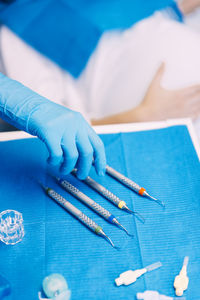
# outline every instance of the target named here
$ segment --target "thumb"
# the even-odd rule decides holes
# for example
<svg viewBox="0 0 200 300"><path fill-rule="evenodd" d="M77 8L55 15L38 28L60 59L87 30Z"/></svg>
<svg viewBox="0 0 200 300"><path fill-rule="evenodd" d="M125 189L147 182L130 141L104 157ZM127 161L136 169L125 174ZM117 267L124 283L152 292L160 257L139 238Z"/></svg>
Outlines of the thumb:
<svg viewBox="0 0 200 300"><path fill-rule="evenodd" d="M166 63L162 62L157 71L156 72L156 73L152 81L152 85L159 85L160 87L161 83L161 79L162 80L165 69L165 64Z"/></svg>

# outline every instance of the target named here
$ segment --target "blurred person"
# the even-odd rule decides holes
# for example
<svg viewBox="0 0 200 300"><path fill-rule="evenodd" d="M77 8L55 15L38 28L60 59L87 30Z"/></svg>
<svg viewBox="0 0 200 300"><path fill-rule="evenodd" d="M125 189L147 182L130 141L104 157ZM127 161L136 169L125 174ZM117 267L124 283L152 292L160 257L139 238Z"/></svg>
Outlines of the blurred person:
<svg viewBox="0 0 200 300"><path fill-rule="evenodd" d="M200 7L200 0L180 0L178 1L178 5L180 9L180 11L184 14L182 15L187 15L193 12Z"/></svg>

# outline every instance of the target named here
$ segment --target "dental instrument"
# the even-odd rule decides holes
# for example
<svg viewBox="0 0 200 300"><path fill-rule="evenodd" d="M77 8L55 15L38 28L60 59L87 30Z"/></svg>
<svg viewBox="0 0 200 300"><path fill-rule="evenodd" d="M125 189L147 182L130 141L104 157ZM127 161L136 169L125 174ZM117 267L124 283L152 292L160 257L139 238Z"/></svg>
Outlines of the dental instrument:
<svg viewBox="0 0 200 300"><path fill-rule="evenodd" d="M41 292L38 293L39 299L42 300L66 300L70 300L71 296L71 292L68 288L68 285L65 279L61 274L55 274L57 273L53 274L52 274L44 278L42 285L44 293L49 298L42 298L41 296Z"/></svg>
<svg viewBox="0 0 200 300"><path fill-rule="evenodd" d="M170 297L163 295L160 294L156 291L152 291L148 290L143 293L137 293L136 297L137 299L138 300L167 300L186 300L186 298L184 297L179 298L175 297Z"/></svg>
<svg viewBox="0 0 200 300"><path fill-rule="evenodd" d="M85 183L107 199L111 202L116 206L121 209L126 211L136 216L140 220L141 220L144 224L145 220L142 215L141 215L137 212L130 210L127 205L125 201L124 201L119 198L114 194L107 189L96 181L90 177L88 176L83 182ZM75 169L70 173L75 176L76 176L76 174L77 170Z"/></svg>
<svg viewBox="0 0 200 300"><path fill-rule="evenodd" d="M106 235L101 227L91 219L87 216L81 211L73 205L63 197L52 189L43 185L43 184L39 182L42 187L48 196L51 198L69 212L87 227L96 234L106 239L112 246L114 248L118 249L118 247L116 247L110 238Z"/></svg>
<svg viewBox="0 0 200 300"><path fill-rule="evenodd" d="M130 234L129 234L125 227L119 223L119 222L114 215L113 215L107 210L83 193L78 189L66 180L61 179L59 178L55 178L56 180L59 184L62 187L68 192L88 206L90 208L93 210L107 221L112 224L114 224L116 225L126 232L128 236L134 236Z"/></svg>
<svg viewBox="0 0 200 300"><path fill-rule="evenodd" d="M115 282L117 286L125 285L129 285L133 283L140 277L147 272L149 272L157 269L161 267L162 266L161 262L157 262L155 263L150 265L144 268L135 270L129 270L125 272L121 273L119 277L115 279Z"/></svg>
<svg viewBox="0 0 200 300"><path fill-rule="evenodd" d="M141 187L136 183L122 174L111 167L107 165L106 168L106 173L120 182L132 190L140 195L148 198L151 200L156 202L162 206L165 207L165 206L164 202L157 199L148 194L145 188Z"/></svg>
<svg viewBox="0 0 200 300"><path fill-rule="evenodd" d="M178 296L182 296L184 291L187 290L189 281L189 279L187 275L187 268L189 260L189 258L187 255L184 259L183 265L181 270L179 274L179 275L176 276L174 282L175 294Z"/></svg>

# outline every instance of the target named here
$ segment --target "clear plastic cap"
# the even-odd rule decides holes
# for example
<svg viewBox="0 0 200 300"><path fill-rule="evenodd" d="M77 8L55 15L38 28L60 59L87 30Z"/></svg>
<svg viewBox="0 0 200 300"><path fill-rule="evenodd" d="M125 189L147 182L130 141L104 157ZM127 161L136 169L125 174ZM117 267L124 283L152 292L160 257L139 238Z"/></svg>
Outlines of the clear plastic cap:
<svg viewBox="0 0 200 300"><path fill-rule="evenodd" d="M19 242L23 239L24 235L24 231L23 220L22 214L14 210L7 210L0 213L0 240L4 243L8 245L13 245Z"/></svg>

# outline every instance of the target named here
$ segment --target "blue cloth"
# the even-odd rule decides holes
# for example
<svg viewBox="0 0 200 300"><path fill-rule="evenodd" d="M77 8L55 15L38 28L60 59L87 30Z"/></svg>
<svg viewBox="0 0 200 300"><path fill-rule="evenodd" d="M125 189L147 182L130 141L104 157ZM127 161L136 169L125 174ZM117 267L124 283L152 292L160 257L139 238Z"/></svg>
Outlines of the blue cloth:
<svg viewBox="0 0 200 300"><path fill-rule="evenodd" d="M64 275L72 292L72 300L125 300L133 300L136 293L146 290L158 290L161 294L174 295L173 286L174 277L181 269L184 256L189 255L188 275L190 279L188 290L185 294L188 300L197 300L199 296L198 282L200 281L200 262L199 258L200 238L200 213L199 190L200 167L198 159L187 130L185 126L176 126L170 128L143 132L102 135L106 147L108 163L146 188L148 192L166 202L166 210L155 203L136 194L108 176L104 178L98 178L93 169L90 175L126 201L129 207L138 211L146 218L145 225L127 213L122 211L80 182L71 176L67 177L71 182L112 212L127 229L136 236L133 240L122 231L108 223L64 191L49 177L45 174L46 170L45 162L47 155L45 148L39 140L35 139L5 142L0 142L1 164L0 172L1 194L0 211L7 209L15 209L23 213L25 228L25 236L22 242L14 246L7 246L0 243L0 269L12 285L12 296L7 299L33 300L37 299L37 292L41 287L43 278L51 273L60 273ZM95 235L45 195L37 183L32 178L38 179L48 184L97 222L121 249L120 251L115 250L103 239ZM121 273L129 269L141 268L157 261L162 261L163 267L145 275L129 286L115 287L114 280Z"/></svg>
<svg viewBox="0 0 200 300"><path fill-rule="evenodd" d="M1 274L0 277L0 299L2 299L11 293L11 288L9 283L6 278L4 278Z"/></svg>
<svg viewBox="0 0 200 300"><path fill-rule="evenodd" d="M73 76L77 77L84 68L88 59L95 48L101 35L107 30L120 29L124 29L129 27L140 20L150 16L154 11L175 5L173 0L91 0L17 0L8 5L1 4L0 9L0 22L6 25L29 44L58 64L63 68L69 71Z"/></svg>

